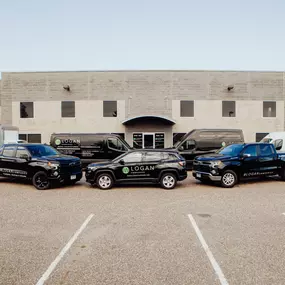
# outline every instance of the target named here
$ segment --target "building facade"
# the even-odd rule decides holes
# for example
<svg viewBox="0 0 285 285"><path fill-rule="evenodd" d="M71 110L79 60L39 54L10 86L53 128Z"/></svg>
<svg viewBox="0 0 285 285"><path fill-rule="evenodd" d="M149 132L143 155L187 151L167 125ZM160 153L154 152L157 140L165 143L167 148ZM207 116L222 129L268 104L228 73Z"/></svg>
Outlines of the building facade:
<svg viewBox="0 0 285 285"><path fill-rule="evenodd" d="M106 132L122 134L129 144L145 147L170 147L173 143L173 136L177 137L195 128L238 128L243 129L246 141L256 141L266 133L284 130L284 107L285 93L284 89L285 73L281 72L215 71L100 71L96 72L44 72L2 73L0 94L1 110L1 124L18 126L21 134L20 138L33 142L49 143L51 133L56 132L79 132L83 133Z"/></svg>

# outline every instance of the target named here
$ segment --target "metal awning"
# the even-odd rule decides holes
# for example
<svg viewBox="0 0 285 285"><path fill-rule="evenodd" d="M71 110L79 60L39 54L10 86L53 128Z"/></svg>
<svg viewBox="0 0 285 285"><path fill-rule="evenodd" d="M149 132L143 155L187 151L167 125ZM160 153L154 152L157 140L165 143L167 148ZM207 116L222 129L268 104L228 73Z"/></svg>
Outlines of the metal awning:
<svg viewBox="0 0 285 285"><path fill-rule="evenodd" d="M133 123L147 121L154 121L152 122L158 121L163 122L167 124L172 125L176 123L174 120L167 117L162 116L150 115L142 115L144 116L139 116L128 118L123 121L122 122L123 125L129 125Z"/></svg>

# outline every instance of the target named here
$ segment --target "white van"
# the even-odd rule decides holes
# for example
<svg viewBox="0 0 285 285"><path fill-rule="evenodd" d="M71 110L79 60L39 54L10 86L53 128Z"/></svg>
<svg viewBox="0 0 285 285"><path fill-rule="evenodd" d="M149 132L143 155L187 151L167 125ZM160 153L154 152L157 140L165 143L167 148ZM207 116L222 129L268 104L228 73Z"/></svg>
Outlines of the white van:
<svg viewBox="0 0 285 285"><path fill-rule="evenodd" d="M273 144L277 152L278 151L285 152L285 132L272 132L265 136L260 142L271 143Z"/></svg>

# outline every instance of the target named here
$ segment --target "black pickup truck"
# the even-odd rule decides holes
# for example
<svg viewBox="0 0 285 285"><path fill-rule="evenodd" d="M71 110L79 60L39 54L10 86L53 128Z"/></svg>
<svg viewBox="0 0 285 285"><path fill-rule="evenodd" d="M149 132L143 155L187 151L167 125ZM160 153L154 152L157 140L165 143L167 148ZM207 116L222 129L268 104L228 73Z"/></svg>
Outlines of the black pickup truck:
<svg viewBox="0 0 285 285"><path fill-rule="evenodd" d="M279 175L283 181L285 178L285 153L277 153L273 145L269 143L244 143L242 144L234 144L227 146L212 154L204 155L196 157L193 163L193 170L192 175L198 180L203 182L208 181L219 182L222 187L229 188L237 184L241 179L245 179L253 177L257 177Z"/></svg>
<svg viewBox="0 0 285 285"><path fill-rule="evenodd" d="M35 188L39 190L45 190L51 187L53 182L58 182L61 184L66 184L70 185L74 184L82 178L82 171L80 159L76 157L64 155L48 145L25 143L23 144L5 144L0 147L0 177L7 177L31 180Z"/></svg>

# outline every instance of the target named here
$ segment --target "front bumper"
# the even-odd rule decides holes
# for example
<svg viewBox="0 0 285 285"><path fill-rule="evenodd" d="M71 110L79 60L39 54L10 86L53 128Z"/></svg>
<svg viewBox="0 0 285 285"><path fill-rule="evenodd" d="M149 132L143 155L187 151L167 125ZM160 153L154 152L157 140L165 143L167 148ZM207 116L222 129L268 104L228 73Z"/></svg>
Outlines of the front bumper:
<svg viewBox="0 0 285 285"><path fill-rule="evenodd" d="M192 173L193 177L195 177L197 179L205 179L210 180L216 182L222 181L221 180L221 176L219 175L214 175L210 173L206 172L199 171L193 170Z"/></svg>

